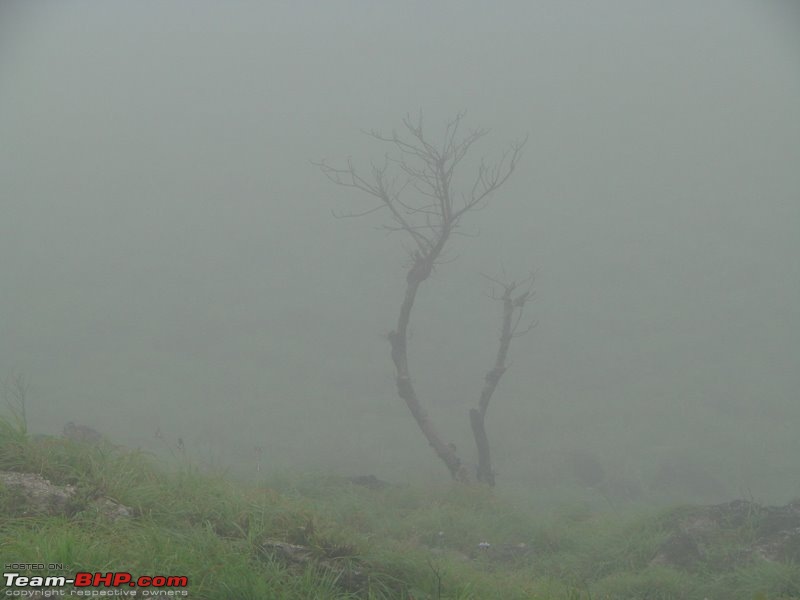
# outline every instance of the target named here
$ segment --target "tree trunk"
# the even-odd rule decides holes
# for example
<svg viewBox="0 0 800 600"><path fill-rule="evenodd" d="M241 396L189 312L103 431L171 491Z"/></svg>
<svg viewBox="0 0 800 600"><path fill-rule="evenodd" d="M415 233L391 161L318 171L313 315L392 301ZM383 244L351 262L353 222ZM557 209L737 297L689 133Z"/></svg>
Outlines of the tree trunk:
<svg viewBox="0 0 800 600"><path fill-rule="evenodd" d="M444 463L453 478L463 482L469 482L469 475L455 451L454 447L444 441L420 403L410 376L407 355L407 332L410 315L419 286L430 274L434 256L423 257L418 255L407 276L407 287L404 300L401 307L397 328L388 335L391 346L391 356L396 369L396 383L398 394L405 402L416 422L429 444Z"/></svg>

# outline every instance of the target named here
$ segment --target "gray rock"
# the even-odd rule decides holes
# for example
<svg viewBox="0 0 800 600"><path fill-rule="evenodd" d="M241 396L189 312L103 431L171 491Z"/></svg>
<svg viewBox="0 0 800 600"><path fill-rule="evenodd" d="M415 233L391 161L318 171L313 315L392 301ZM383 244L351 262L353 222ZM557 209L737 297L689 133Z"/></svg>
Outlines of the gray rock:
<svg viewBox="0 0 800 600"><path fill-rule="evenodd" d="M79 443L98 444L103 441L103 435L93 428L83 425L78 425L73 422L68 422L63 429L63 436L67 439Z"/></svg>
<svg viewBox="0 0 800 600"><path fill-rule="evenodd" d="M64 515L70 516L79 511L87 508L92 509L112 520L133 517L133 509L106 497L96 498L88 502L77 497L75 487L70 485L56 485L37 474L0 471L0 513L13 517L45 516Z"/></svg>
<svg viewBox="0 0 800 600"><path fill-rule="evenodd" d="M0 471L0 488L4 488L4 497L5 510L13 516L32 516L64 514L69 512L70 504L75 494L75 488L71 486L57 486L37 474Z"/></svg>

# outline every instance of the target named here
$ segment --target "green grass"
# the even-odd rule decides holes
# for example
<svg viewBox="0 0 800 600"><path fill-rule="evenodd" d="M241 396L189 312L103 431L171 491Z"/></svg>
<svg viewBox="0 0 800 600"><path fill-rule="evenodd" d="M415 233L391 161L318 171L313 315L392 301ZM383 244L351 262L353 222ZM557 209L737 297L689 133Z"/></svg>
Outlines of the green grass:
<svg viewBox="0 0 800 600"><path fill-rule="evenodd" d="M800 597L800 576L795 565L762 562L727 570L703 568L687 571L649 564L666 535L666 526L676 511L642 515L599 514L577 506L549 516L533 515L487 489L450 484L426 488L397 485L375 490L351 484L346 479L322 474L279 474L254 482L235 481L223 475L200 471L183 457L169 465L144 452L132 452L109 444L87 445L56 438L32 439L17 421L0 419L0 470L39 473L54 483L74 485L77 491L64 516L27 515L18 496L0 487L0 558L2 562L65 563L71 571L129 571L136 575L187 575L191 598L198 599L460 599L533 599L594 600L605 599L691 600L784 599ZM304 563L287 561L264 549L276 540L304 546L312 559ZM113 521L91 503L102 496L132 507L134 516ZM747 538L747 526L721 542L720 552ZM490 549L479 549L480 542L489 542Z"/></svg>

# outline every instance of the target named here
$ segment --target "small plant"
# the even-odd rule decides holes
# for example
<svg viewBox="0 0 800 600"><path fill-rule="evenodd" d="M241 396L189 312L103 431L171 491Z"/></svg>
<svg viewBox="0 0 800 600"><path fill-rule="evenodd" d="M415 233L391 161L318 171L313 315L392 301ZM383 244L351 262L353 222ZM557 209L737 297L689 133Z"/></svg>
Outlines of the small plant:
<svg viewBox="0 0 800 600"><path fill-rule="evenodd" d="M9 413L9 417L5 422L6 427L12 427L20 435L26 435L28 430L27 423L27 399L30 387L29 383L23 374L18 373L8 377L0 386L4 402Z"/></svg>

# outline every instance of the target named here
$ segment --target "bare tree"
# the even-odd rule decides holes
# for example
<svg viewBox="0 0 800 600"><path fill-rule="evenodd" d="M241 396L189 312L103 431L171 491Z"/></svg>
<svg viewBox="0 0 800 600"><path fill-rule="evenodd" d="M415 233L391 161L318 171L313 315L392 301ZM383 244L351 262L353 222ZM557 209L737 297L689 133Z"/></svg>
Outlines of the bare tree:
<svg viewBox="0 0 800 600"><path fill-rule="evenodd" d="M531 295L531 285L534 281L532 275L520 284L516 282L505 282L486 276L492 281L500 286L504 291L500 296L493 290L492 297L502 302L503 312L500 338L494 366L485 376L484 386L481 392L478 407L470 410L470 420L478 455L477 476L478 480L491 486L495 486L495 474L491 465L490 450L485 427L485 418L489 403L498 384L506 370L507 357L512 339L525 334L532 328L533 322L523 329L519 329L524 307Z"/></svg>
<svg viewBox="0 0 800 600"><path fill-rule="evenodd" d="M472 178L463 190L457 190L455 174L475 143L488 133L483 128L462 133L462 113L447 123L441 140L435 143L427 139L421 112L415 120L406 115L401 132L386 134L376 131L367 132L369 136L390 146L395 155L387 153L381 164L372 164L368 174L362 175L349 158L344 166L337 168L325 162L315 163L332 183L365 193L376 201L375 206L360 212L334 215L338 217L359 217L383 210L389 221L382 226L388 230L403 233L411 243L410 262L406 276L406 287L396 326L388 335L395 370L397 391L406 404L425 437L454 479L468 482L472 477L457 454L454 446L444 441L420 402L411 377L407 354L409 321L419 286L429 277L451 236L456 234L463 218L467 213L484 207L515 170L527 138L512 142L496 163L488 164L481 159ZM494 482L484 421L489 401L506 368L506 358L511 340L516 335L523 307L531 290L519 293L517 284L493 280L505 290L498 298L504 302L502 333L495 366L487 375L478 408L471 411L470 417L478 451L478 480L493 486Z"/></svg>

